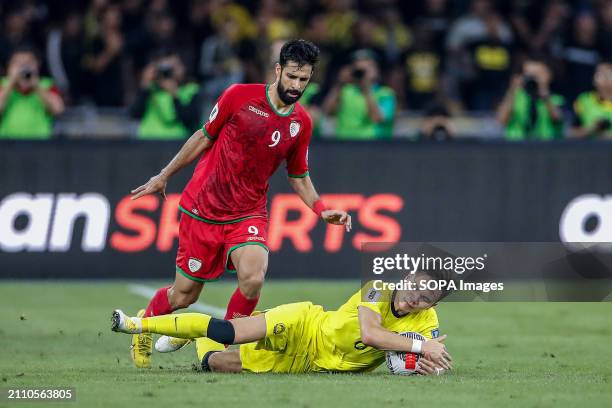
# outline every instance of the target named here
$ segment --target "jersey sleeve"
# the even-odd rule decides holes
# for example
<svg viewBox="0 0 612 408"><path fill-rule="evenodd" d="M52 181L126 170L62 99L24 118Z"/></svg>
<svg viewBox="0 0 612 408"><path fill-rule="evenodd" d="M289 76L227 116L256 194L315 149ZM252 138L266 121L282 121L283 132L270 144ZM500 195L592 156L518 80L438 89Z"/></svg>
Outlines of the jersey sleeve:
<svg viewBox="0 0 612 408"><path fill-rule="evenodd" d="M373 286L372 282L368 282L357 294L359 297L358 306L365 307L373 311L382 316L383 314L383 308L387 309L389 306L389 294L384 291L376 290Z"/></svg>
<svg viewBox="0 0 612 408"><path fill-rule="evenodd" d="M212 109L208 120L204 125L202 129L205 136L214 141L218 136L221 129L230 118L237 100L238 86L236 85L232 85L221 95Z"/></svg>
<svg viewBox="0 0 612 408"><path fill-rule="evenodd" d="M309 175L308 160L308 149L312 133L312 123L310 117L306 114L304 114L304 129L299 133L298 138L299 138L298 142L287 158L287 168L288 176L294 178L302 178Z"/></svg>

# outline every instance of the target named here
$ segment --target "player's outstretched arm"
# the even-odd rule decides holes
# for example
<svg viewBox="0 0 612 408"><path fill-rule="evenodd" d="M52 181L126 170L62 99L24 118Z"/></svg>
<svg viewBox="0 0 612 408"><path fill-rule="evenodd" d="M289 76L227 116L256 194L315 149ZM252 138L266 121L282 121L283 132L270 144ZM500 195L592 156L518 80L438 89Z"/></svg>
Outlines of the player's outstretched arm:
<svg viewBox="0 0 612 408"><path fill-rule="evenodd" d="M191 163L205 151L212 146L213 141L204 135L203 131L199 129L188 139L179 151L166 167L158 174L154 176L146 183L131 191L133 201L145 195L159 193L165 199L165 191L167 184L169 178L183 168Z"/></svg>
<svg viewBox="0 0 612 408"><path fill-rule="evenodd" d="M410 352L423 355L429 360L449 371L452 367L451 363L452 359L446 350L443 342L447 335L444 335L435 339L424 341L410 339L388 330L382 326L382 320L381 315L366 307L360 306L358 312L361 335L361 341L366 345L381 350L388 350L404 352Z"/></svg>
<svg viewBox="0 0 612 408"><path fill-rule="evenodd" d="M310 177L307 174L305 177L295 178L289 176L289 182L292 187L308 207L309 207L326 222L335 225L345 225L346 231L350 231L352 227L352 223L351 216L346 211L327 209L323 203L315 189Z"/></svg>

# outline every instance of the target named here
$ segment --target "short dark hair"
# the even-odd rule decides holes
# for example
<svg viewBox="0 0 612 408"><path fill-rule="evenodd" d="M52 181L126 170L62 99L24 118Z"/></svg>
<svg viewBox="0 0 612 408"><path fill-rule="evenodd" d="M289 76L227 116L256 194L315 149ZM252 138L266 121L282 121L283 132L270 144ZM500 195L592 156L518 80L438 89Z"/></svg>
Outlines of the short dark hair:
<svg viewBox="0 0 612 408"><path fill-rule="evenodd" d="M612 56L604 56L598 63L598 65L612 65Z"/></svg>
<svg viewBox="0 0 612 408"><path fill-rule="evenodd" d="M163 47L158 49L157 49L150 53L149 58L149 62L154 62L161 59L169 57L176 56L181 57L179 52L177 48L171 47Z"/></svg>
<svg viewBox="0 0 612 408"><path fill-rule="evenodd" d="M37 49L33 46L27 43L24 43L13 48L10 53L9 60L15 55L18 54L25 53L29 53L33 55L35 59L39 62L41 61L40 55Z"/></svg>
<svg viewBox="0 0 612 408"><path fill-rule="evenodd" d="M297 39L295 40L290 40L283 45L280 52L279 62L282 67L286 66L289 61L297 63L299 67L306 65L311 65L313 68L318 61L320 52L319 48L314 44L312 42L301 39Z"/></svg>
<svg viewBox="0 0 612 408"><path fill-rule="evenodd" d="M528 54L527 54L523 61L522 60L523 64L529 62L533 62L540 63L546 66L550 69L551 69L552 65L551 60L549 56L543 53L539 52L533 52Z"/></svg>

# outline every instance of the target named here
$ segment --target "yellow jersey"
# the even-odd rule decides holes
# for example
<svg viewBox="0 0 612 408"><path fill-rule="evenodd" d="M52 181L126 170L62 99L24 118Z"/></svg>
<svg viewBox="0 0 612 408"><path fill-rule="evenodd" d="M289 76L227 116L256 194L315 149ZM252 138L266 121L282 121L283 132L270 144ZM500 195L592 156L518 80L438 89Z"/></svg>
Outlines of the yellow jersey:
<svg viewBox="0 0 612 408"><path fill-rule="evenodd" d="M433 308L401 316L395 314L390 301L391 293L364 287L363 292L366 301L362 301L362 291L356 293L336 311L324 311L321 306L306 302L288 304L279 306L266 311L266 337L257 342L240 345L240 354L243 370L251 372L282 372L287 373L369 371L373 370L385 360L385 352L365 345L361 340L358 310L360 306L366 307L381 315L383 327L394 332L417 332L429 339L437 337L438 329L437 314Z"/></svg>
<svg viewBox="0 0 612 408"><path fill-rule="evenodd" d="M385 356L383 351L364 345L361 339L358 311L359 306L368 308L381 315L383 327L394 332L417 332L429 339L438 337L439 325L436 311L432 308L398 317L394 312L390 298L392 294L388 291L378 291L372 288L364 287L365 294L360 290L336 311L323 312L318 324L311 325L311 331L315 353L311 367L312 371L371 371L384 362Z"/></svg>

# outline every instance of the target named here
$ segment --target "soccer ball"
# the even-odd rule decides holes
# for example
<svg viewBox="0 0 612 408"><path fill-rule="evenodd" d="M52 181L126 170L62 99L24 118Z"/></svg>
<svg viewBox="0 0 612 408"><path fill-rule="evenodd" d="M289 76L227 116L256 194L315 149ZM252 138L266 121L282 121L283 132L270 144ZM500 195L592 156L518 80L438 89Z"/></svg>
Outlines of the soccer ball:
<svg viewBox="0 0 612 408"><path fill-rule="evenodd" d="M421 356L418 354L407 352L385 351L386 360L386 364L391 373L398 375L415 375L418 362ZM426 341L426 338L419 333L413 332L398 333L402 336L412 339Z"/></svg>

